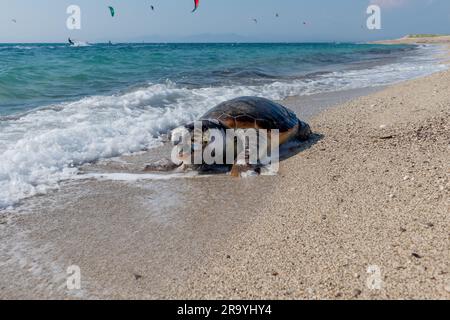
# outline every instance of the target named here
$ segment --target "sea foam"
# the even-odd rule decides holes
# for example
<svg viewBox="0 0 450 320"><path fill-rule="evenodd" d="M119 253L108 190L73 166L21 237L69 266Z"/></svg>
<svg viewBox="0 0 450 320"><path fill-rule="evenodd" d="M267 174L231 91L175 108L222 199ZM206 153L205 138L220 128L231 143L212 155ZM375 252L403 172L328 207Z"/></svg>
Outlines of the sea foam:
<svg viewBox="0 0 450 320"><path fill-rule="evenodd" d="M279 81L259 86L230 86L195 88L182 87L170 82L159 84L152 84L118 95L88 97L74 102L51 105L19 116L0 119L0 209L16 204L22 199L57 188L60 181L72 178L77 174L79 165L100 159L114 157L139 151L161 145L161 135L179 125L195 119L210 108L223 101L245 95L255 95L277 100L290 96L382 85L437 72L446 68L443 64L431 62L429 54L396 63L367 69L342 71L318 75L314 77L283 82Z"/></svg>

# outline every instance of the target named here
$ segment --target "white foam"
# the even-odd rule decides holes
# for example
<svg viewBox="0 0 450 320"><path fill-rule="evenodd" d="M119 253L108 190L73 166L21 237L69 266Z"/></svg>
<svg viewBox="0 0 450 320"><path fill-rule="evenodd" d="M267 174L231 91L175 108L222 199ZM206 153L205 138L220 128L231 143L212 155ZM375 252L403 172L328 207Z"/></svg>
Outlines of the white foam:
<svg viewBox="0 0 450 320"><path fill-rule="evenodd" d="M170 173L162 174L154 173L142 174L120 173L92 173L79 175L75 178L80 179L91 179L102 180L115 181L132 182L144 180L160 180L183 179L187 179L197 177L207 177L207 175L203 175L199 176L196 172L192 171L191 172L181 173Z"/></svg>
<svg viewBox="0 0 450 320"><path fill-rule="evenodd" d="M83 41L77 41L75 40L73 45L70 46L73 47L87 47L91 46L91 44L87 42Z"/></svg>
<svg viewBox="0 0 450 320"><path fill-rule="evenodd" d="M150 148L161 144L160 136L170 129L197 118L210 108L223 101L245 95L255 95L277 100L290 96L388 84L445 69L446 66L432 62L427 54L413 60L371 69L337 72L312 79L304 79L288 82L276 82L260 86L233 86L190 89L179 87L172 83L156 84L120 95L88 97L75 102L50 106L26 114L16 118L6 118L0 121L0 208L12 205L24 198L45 192L58 187L58 182L65 179L73 178L76 174L78 165L104 158L109 158Z"/></svg>

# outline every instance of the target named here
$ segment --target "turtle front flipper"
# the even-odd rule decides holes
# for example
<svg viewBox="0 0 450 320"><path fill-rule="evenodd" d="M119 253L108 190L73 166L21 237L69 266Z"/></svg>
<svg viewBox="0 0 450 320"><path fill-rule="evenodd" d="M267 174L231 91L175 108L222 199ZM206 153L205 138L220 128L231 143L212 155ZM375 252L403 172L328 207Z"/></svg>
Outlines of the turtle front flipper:
<svg viewBox="0 0 450 320"><path fill-rule="evenodd" d="M237 178L241 177L245 174L247 176L260 175L261 173L261 167L257 165L253 165L243 164L245 165L235 163L232 167L231 172L230 170L230 175Z"/></svg>
<svg viewBox="0 0 450 320"><path fill-rule="evenodd" d="M235 164L232 167L231 172L230 170L230 175L233 177L240 177L241 172L241 168L242 166Z"/></svg>
<svg viewBox="0 0 450 320"><path fill-rule="evenodd" d="M250 159L250 151L248 146L245 146L245 150L244 151L245 155L243 159L238 157L232 167L230 173L231 176L234 177L250 176L259 175L261 172L261 166L258 162L258 164L251 164Z"/></svg>

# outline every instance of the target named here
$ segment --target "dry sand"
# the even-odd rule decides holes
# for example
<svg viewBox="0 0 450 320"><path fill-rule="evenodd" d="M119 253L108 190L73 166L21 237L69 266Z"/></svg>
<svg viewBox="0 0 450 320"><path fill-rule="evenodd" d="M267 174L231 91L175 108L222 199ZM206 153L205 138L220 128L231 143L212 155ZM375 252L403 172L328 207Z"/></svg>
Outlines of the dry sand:
<svg viewBox="0 0 450 320"><path fill-rule="evenodd" d="M450 44L450 35L443 35L441 36L436 36L412 37L406 36L402 38L389 40L375 41L372 43L385 44Z"/></svg>
<svg viewBox="0 0 450 320"><path fill-rule="evenodd" d="M282 162L279 175L242 179L221 176L132 182L87 180L63 183L58 192L28 200L13 211L0 213L0 298L137 298L279 298L283 299L338 298L379 299L450 298L449 255L449 213L450 71L399 84L328 110L309 120L317 136L296 155ZM74 264L81 267L82 289L69 291L65 285L67 267ZM369 266L377 266L381 274L381 289L370 289L367 284ZM293 108L302 102L292 98L287 103Z"/></svg>

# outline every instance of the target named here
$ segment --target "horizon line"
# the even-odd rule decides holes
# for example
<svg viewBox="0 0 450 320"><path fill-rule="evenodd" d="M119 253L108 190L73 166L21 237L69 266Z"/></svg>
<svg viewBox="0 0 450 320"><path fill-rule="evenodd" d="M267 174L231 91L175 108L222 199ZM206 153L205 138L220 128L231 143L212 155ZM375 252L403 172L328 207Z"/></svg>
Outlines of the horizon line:
<svg viewBox="0 0 450 320"><path fill-rule="evenodd" d="M216 41L152 41L121 41L115 42L111 40L112 44L284 44L302 44L337 43L360 44L369 43L374 40L360 41L337 41L319 40L317 41ZM67 41L47 42L36 42L0 42L0 45L9 44L67 44ZM92 44L109 44L109 41L103 41L93 42L85 41L85 43ZM383 41L390 40L394 40L392 39L384 39Z"/></svg>

